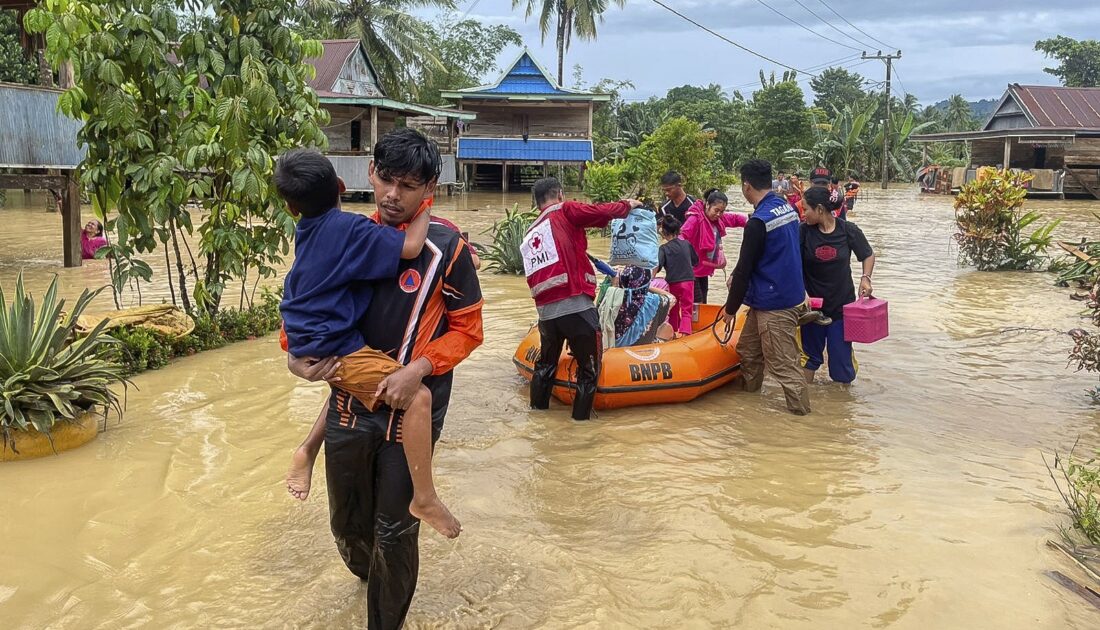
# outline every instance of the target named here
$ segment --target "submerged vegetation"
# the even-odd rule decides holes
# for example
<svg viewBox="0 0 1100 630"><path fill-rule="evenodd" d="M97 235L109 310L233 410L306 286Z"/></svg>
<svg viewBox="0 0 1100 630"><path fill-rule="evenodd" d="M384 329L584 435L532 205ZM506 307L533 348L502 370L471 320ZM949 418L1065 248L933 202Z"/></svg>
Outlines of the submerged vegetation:
<svg viewBox="0 0 1100 630"><path fill-rule="evenodd" d="M276 291L264 290L254 305L241 309L224 309L213 315L201 314L194 318L195 326L193 331L181 338L139 326L129 326L116 328L109 333L118 342L110 350L110 357L121 366L123 375L132 375L148 370L154 370L166 366L172 359L226 346L231 343L259 338L279 330L281 323L279 311L280 294Z"/></svg>
<svg viewBox="0 0 1100 630"><path fill-rule="evenodd" d="M84 335L76 336L77 321L98 292L84 290L78 299L67 308L66 301L59 299L56 276L37 303L24 289L23 277L20 273L9 300L0 286L0 423L0 448L14 446L12 431L36 431L48 435L56 423L76 420L81 414L96 407L121 413L121 405L110 385L123 377L122 369L109 357L113 340L104 333L102 323Z"/></svg>
<svg viewBox="0 0 1100 630"><path fill-rule="evenodd" d="M517 203L511 210L506 210L505 216L484 233L493 233L493 243L481 253L481 258L488 263L488 268L497 273L503 274L524 275L523 259L519 249L525 233L538 215L537 210L521 210Z"/></svg>
<svg viewBox="0 0 1100 630"><path fill-rule="evenodd" d="M976 266L979 271L1012 270L1025 270L1037 268L1046 258L1046 251L1052 243L1052 232L1059 222L1053 221L1039 227L1025 237L1024 230L1042 218L1038 211L1025 212L1021 210L1027 194L1024 184L1031 179L1029 174L989 168L982 168L976 179L963 187L955 201L957 232L954 237L960 248L959 254L962 264Z"/></svg>
<svg viewBox="0 0 1100 630"><path fill-rule="evenodd" d="M1064 457L1055 452L1053 464L1046 463L1056 488L1069 510L1072 520L1072 530L1063 530L1063 534L1070 543L1076 544L1082 537L1089 545L1100 547L1100 450L1087 459L1077 459L1074 454L1077 444Z"/></svg>

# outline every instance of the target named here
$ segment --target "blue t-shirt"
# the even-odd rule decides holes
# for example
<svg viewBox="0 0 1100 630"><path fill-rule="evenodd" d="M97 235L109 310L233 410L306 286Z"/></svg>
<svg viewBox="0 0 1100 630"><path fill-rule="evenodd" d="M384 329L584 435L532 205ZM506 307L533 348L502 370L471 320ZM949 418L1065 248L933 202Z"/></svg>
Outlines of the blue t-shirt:
<svg viewBox="0 0 1100 630"><path fill-rule="evenodd" d="M373 294L371 282L396 277L406 234L394 228L380 225L364 216L335 208L317 217L302 218L296 227L295 260L285 280L283 299L280 306L290 354L301 357L342 356L357 351L366 344L356 327L370 305Z"/></svg>

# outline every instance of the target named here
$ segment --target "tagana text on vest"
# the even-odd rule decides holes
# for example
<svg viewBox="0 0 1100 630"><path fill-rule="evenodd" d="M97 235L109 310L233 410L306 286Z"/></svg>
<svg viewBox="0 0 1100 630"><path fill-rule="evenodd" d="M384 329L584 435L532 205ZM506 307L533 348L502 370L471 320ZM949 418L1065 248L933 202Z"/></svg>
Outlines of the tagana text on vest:
<svg viewBox="0 0 1100 630"><path fill-rule="evenodd" d="M595 273L587 256L587 239L584 229L572 225L561 211L562 203L546 208L527 231L520 246L526 278L536 305L542 306L578 295L585 294L594 298L596 286Z"/></svg>
<svg viewBox="0 0 1100 630"><path fill-rule="evenodd" d="M763 221L767 229L763 254L752 273L744 304L758 310L780 310L795 307L805 300L805 289L802 270L799 236L799 216L796 210L774 193L769 193L759 202L750 218Z"/></svg>

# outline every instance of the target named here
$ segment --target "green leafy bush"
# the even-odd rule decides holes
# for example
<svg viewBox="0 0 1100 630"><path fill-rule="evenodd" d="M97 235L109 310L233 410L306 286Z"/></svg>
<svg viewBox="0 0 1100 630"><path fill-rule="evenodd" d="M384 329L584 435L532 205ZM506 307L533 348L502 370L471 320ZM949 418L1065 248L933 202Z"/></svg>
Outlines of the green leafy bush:
<svg viewBox="0 0 1100 630"><path fill-rule="evenodd" d="M716 153L715 132L703 129L700 124L679 116L666 121L644 140L640 146L627 149L625 161L622 166L624 181L627 186L640 185L647 194L658 195L660 177L669 170L675 170L683 176L685 188L692 194L699 195L705 190L712 187L726 189L734 180L731 174L724 172Z"/></svg>
<svg viewBox="0 0 1100 630"><path fill-rule="evenodd" d="M601 203L616 201L623 198L625 186L623 175L623 165L615 163L588 162L585 170L584 191L586 195L592 202Z"/></svg>
<svg viewBox="0 0 1100 630"><path fill-rule="evenodd" d="M1054 221L1036 229L1028 237L1023 235L1023 230L1043 217L1035 211L1025 213L1021 211L1027 192L1024 186L1031 178L1030 174L987 168L979 169L977 178L963 187L955 201L957 232L954 237L960 247L960 259L963 264L974 265L981 271L1004 270L1026 270L1039 266L1046 257L1045 253L1052 243L1052 232L1061 221Z"/></svg>
<svg viewBox="0 0 1100 630"><path fill-rule="evenodd" d="M164 367L174 358L192 355L202 351L219 348L235 342L254 339L279 330L281 323L279 311L280 292L265 290L260 299L253 307L241 310L222 310L212 316L203 314L195 319L195 328L190 334L178 338L143 327L120 327L111 331L112 337L119 342L112 350L114 360L121 365L124 374L129 375Z"/></svg>
<svg viewBox="0 0 1100 630"><path fill-rule="evenodd" d="M483 260L488 261L490 269L500 274L523 275L524 271L523 259L520 250L522 240L527 230L539 214L536 210L520 211L518 203L510 210L506 211L505 217L495 223L486 233L492 232L493 236L493 243L484 251Z"/></svg>
<svg viewBox="0 0 1100 630"><path fill-rule="evenodd" d="M34 299L27 294L20 273L10 303L0 286L0 435L3 446L14 445L12 430L34 430L48 435L57 422L70 421L96 406L122 413L117 394L111 390L110 383L122 379L122 370L108 358L108 348L114 341L103 333L103 322L83 337L76 338L74 331L79 317L98 293L85 290L66 313L64 301L57 298L57 278L52 281L36 308Z"/></svg>
<svg viewBox="0 0 1100 630"><path fill-rule="evenodd" d="M1100 450L1092 458L1080 459L1074 457L1075 444L1065 458L1056 453L1053 465L1047 465L1049 471L1057 489L1071 514L1074 531L1085 538L1091 545L1100 545ZM1065 531L1067 539L1074 539Z"/></svg>

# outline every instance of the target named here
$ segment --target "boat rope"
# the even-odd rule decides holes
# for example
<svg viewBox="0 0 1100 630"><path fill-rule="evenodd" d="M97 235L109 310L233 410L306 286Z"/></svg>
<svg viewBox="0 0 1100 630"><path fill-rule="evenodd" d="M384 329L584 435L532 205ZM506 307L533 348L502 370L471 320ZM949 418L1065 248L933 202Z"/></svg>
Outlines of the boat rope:
<svg viewBox="0 0 1100 630"><path fill-rule="evenodd" d="M722 311L719 311L713 323L708 326L716 340L723 346L727 346L732 339L735 326L735 322L725 325L725 332L723 333L719 332L719 323L724 323L722 319Z"/></svg>

